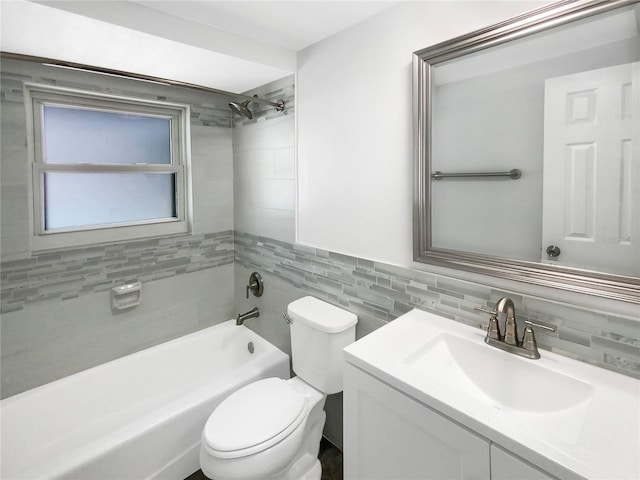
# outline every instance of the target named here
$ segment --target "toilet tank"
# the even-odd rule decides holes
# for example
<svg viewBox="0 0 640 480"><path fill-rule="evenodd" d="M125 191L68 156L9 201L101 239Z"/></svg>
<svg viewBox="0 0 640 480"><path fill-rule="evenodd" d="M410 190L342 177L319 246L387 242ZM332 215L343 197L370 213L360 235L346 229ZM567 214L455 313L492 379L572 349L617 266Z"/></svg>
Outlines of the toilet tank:
<svg viewBox="0 0 640 480"><path fill-rule="evenodd" d="M295 374L307 383L327 394L342 392L343 348L355 341L355 330L358 317L352 313L311 296L307 296L290 303L288 307L288 314L292 321L291 326L292 363Z"/></svg>

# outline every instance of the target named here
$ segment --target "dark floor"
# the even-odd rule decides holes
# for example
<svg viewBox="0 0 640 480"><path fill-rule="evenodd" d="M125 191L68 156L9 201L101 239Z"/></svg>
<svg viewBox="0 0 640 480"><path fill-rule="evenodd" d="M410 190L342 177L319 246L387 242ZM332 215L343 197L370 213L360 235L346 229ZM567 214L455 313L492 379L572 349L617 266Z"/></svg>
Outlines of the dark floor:
<svg viewBox="0 0 640 480"><path fill-rule="evenodd" d="M343 457L342 452L323 437L320 444L319 458L322 466L322 475L321 480L343 480Z"/></svg>
<svg viewBox="0 0 640 480"><path fill-rule="evenodd" d="M342 463L342 452L328 441L324 438L322 438L320 446L319 458L322 466L322 480L343 480ZM207 480L207 477L203 474L201 470L197 471L184 480Z"/></svg>
<svg viewBox="0 0 640 480"><path fill-rule="evenodd" d="M192 474L185 479L186 480L207 480L207 478L200 469L198 471Z"/></svg>

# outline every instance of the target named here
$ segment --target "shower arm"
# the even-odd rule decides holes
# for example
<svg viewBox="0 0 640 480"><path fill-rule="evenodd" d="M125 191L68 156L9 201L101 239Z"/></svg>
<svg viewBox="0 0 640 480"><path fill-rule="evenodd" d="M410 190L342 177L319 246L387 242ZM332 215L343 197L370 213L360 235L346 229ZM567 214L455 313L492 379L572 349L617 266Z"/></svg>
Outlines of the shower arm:
<svg viewBox="0 0 640 480"><path fill-rule="evenodd" d="M269 100L260 99L257 95L251 96L240 94L235 94L226 92L226 95L235 99L241 98L239 99L249 100L253 102L265 104L270 105L275 107L276 111L280 112L284 110L285 104L284 100L278 100L277 102L267 101Z"/></svg>
<svg viewBox="0 0 640 480"><path fill-rule="evenodd" d="M224 96L234 99L241 99L274 106L278 112L284 110L284 101L280 100L277 102L261 99L256 96L243 95L200 85L148 75L89 65L49 58L8 52L0 51L0 58L31 62L53 67L82 71L155 83L165 85L188 88Z"/></svg>

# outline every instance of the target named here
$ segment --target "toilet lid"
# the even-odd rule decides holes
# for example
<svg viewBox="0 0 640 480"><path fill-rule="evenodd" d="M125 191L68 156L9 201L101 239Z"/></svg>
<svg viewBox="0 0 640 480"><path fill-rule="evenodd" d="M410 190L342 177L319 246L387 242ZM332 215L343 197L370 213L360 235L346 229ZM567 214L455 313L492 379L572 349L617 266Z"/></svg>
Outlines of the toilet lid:
<svg viewBox="0 0 640 480"><path fill-rule="evenodd" d="M203 433L209 448L213 449L219 452L231 452L250 448L273 439L279 441L278 435L290 427L295 428L304 417L303 413L305 402L303 396L292 388L283 380L279 378L268 378L248 385L238 390L222 401L210 416ZM271 445L264 445L265 449Z"/></svg>

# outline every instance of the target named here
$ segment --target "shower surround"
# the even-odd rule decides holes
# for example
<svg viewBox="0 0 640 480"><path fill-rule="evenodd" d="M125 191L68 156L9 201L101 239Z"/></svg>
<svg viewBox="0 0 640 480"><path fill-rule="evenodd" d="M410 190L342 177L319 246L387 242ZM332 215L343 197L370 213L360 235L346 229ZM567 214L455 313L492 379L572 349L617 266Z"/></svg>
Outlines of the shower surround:
<svg viewBox="0 0 640 480"><path fill-rule="evenodd" d="M234 223L234 146L241 150L242 145L233 139L234 131L243 130L245 141L252 143L251 130L265 131L265 125L280 121L283 129L293 125L293 76L246 93L268 99L283 99L287 104L284 113L253 103L254 120L234 119L226 97L193 90L44 66L39 64L3 59L1 77L1 122L2 134L1 221L2 261L0 267L2 321L1 326L1 394L4 398L143 349L190 333L235 316L233 231ZM106 236L102 245L43 252L30 252L29 241L27 126L23 90L25 82L57 86L109 94L189 104L191 111L192 232L187 235L114 243ZM110 288L135 281L142 281L142 305L126 311L112 311L110 307ZM256 151L255 145L248 144L244 151Z"/></svg>

